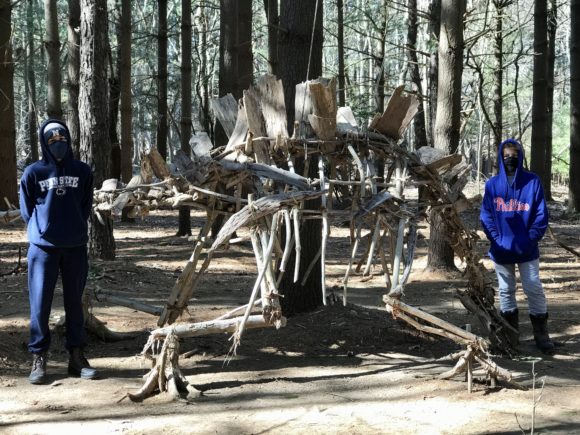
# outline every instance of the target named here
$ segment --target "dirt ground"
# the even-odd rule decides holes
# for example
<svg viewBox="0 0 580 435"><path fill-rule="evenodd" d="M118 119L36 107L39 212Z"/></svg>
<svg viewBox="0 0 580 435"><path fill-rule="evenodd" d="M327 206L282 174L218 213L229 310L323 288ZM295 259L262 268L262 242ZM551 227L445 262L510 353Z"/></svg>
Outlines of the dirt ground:
<svg viewBox="0 0 580 435"><path fill-rule="evenodd" d="M435 377L452 366L453 362L437 360L459 349L450 341L425 336L389 316L381 301L384 290L380 267L371 280L363 282L360 277L352 277L348 305L336 304L290 318L285 328L247 331L235 357L225 365L231 343L225 334L183 340L180 351L192 356L179 359L186 378L204 394L188 401L173 402L161 395L136 404L122 398L142 385L141 378L149 369L139 354L158 318L129 309L94 301L93 313L115 331L135 331L135 339L106 344L91 336L86 354L103 375L99 381L85 381L66 377L67 358L60 329L54 331L49 363L49 383L40 387L28 384L29 356L26 350L28 321L24 225L0 226L0 433L190 433L234 433L253 434L276 433L386 433L413 434L529 433L534 399L541 391L523 391L502 387L492 388L482 379L468 395L464 377L442 381ZM511 370L519 383L532 388L532 360L535 364L537 389L546 381L535 414L535 433L580 434L580 262L559 247L547 236L542 243L541 271L549 303L552 336L564 344L556 356L543 356L534 349L524 294L519 292L522 336L521 357L513 360L495 359L500 365ZM193 248L192 241L172 236L177 229L177 212L157 212L133 224L116 223L117 261L92 261L88 292L98 287L157 306L162 306ZM232 308L247 303L255 276L255 264L249 241L219 252L183 320L210 320ZM463 277L422 274L426 261L427 238L421 238L404 300L457 325L471 324L477 332L477 321L454 296L455 289L464 285ZM339 286L346 267L349 248L348 229L332 227L327 287ZM552 203L552 228L564 242L580 251L579 221L561 219L562 203ZM64 314L60 287L53 303L53 323ZM464 215L470 225L477 226L477 209ZM195 213L192 222L197 231L203 221L204 215ZM482 240L478 247L484 253L488 245ZM484 261L492 275L491 262Z"/></svg>

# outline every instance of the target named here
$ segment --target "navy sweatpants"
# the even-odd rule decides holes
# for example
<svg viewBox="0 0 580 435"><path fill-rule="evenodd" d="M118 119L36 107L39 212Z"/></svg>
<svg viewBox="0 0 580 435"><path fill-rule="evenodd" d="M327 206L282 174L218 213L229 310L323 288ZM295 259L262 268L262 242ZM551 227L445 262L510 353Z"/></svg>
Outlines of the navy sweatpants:
<svg viewBox="0 0 580 435"><path fill-rule="evenodd" d="M30 333L29 352L36 353L47 351L50 345L49 319L54 292L60 270L62 279L66 325L66 348L83 347L86 343L82 305L82 296L87 277L88 267L87 249L86 245L69 248L51 248L30 244L28 252L28 279L30 306Z"/></svg>

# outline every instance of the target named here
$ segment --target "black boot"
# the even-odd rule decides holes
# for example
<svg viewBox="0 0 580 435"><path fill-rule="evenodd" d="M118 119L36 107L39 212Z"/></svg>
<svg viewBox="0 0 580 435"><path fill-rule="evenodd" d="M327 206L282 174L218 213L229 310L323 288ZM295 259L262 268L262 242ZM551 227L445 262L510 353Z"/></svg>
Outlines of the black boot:
<svg viewBox="0 0 580 435"><path fill-rule="evenodd" d="M537 346L543 353L548 354L553 353L555 348L554 344L551 340L548 332L547 323L548 317L548 313L543 314L535 315L530 314L530 318L532 323L534 338Z"/></svg>
<svg viewBox="0 0 580 435"><path fill-rule="evenodd" d="M519 311L516 307L516 309L512 311L500 312L501 316L516 332L510 331L508 333L512 342L512 345L517 346L519 343Z"/></svg>
<svg viewBox="0 0 580 435"><path fill-rule="evenodd" d="M92 368L87 360L84 356L83 350L80 348L70 348L70 354L68 368L68 373L73 376L82 378L83 379L96 379L98 375L96 369Z"/></svg>
<svg viewBox="0 0 580 435"><path fill-rule="evenodd" d="M40 353L34 353L33 356L32 367L31 372L29 376L29 382L32 384L43 384L46 380L46 374L47 352L42 352Z"/></svg>

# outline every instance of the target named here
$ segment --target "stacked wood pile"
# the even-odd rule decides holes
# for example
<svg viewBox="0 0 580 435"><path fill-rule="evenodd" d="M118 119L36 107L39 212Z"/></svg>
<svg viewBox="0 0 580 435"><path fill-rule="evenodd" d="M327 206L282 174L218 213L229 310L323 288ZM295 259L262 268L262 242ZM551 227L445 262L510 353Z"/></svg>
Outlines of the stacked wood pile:
<svg viewBox="0 0 580 435"><path fill-rule="evenodd" d="M305 282L319 258L324 304L326 299L325 271L327 242L333 222L350 222L352 251L343 282L343 303L347 303L349 278L355 273L368 276L374 264L381 268L386 290L385 302L392 313L417 328L446 336L468 347L461 361L477 361L494 377L510 380L509 375L490 362L488 355L490 344L504 353L512 353L509 327L498 314L494 304L494 290L474 249L477 235L466 228L458 213L470 204L462 193L470 169L458 155L445 156L430 148L413 153L404 146L404 132L417 111L418 101L414 96L404 94L402 86L395 90L384 112L373 119L367 131L361 131L349 107L337 108L335 81L321 79L297 85L294 133L289 138L281 80L265 75L245 93L237 105L232 95L213 101L213 109L229 138L227 146L214 149L205 136L192 137L192 155L178 154L170 168L154 149L142 158L141 173L126 186L118 188L116 180L108 180L95 194L95 213L118 215L128 206L134 216L156 208L186 205L206 210L208 218L198 237L192 254L170 294L144 352L151 355L154 365L144 388L132 398L141 400L156 391L191 392L178 370L176 357L167 355L177 345L157 346L153 344L169 337L186 337L228 331L234 334L233 353L246 328L271 326L282 327L286 321L280 308L278 288L292 250L296 251L293 280ZM450 229L449 240L455 252L466 264L467 288L457 292L465 308L478 315L488 334L488 339L457 333L458 328L440 320L436 329L429 325L433 318L400 302L412 265L418 223L425 219L428 208L441 210ZM218 248L227 243L236 230L242 226L249 227L258 273L247 304L213 321L190 324L174 324L199 286ZM322 220L321 247L311 264L300 264L300 228L308 218ZM219 213L229 218L208 249L208 233ZM405 198L405 189L423 187L421 198ZM306 200L320 197L320 206L313 209L305 206ZM318 167L318 178L307 177L311 165ZM295 173L297 159L304 162L304 173ZM359 252L365 238L366 252Z"/></svg>

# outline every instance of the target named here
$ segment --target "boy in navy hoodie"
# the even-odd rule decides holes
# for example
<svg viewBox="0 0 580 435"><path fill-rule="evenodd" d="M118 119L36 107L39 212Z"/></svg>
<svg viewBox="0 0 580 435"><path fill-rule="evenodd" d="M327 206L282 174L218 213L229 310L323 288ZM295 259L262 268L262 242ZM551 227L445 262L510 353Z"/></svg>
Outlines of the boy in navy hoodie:
<svg viewBox="0 0 580 435"><path fill-rule="evenodd" d="M518 309L515 296L516 284L515 266L518 266L523 289L528 299L529 311L536 346L544 353L551 353L555 349L549 335L547 325L548 316L546 300L539 274L539 255L538 242L543 237L548 225L548 212L544 198L543 189L539 177L523 168L524 152L520 143L512 138L500 143L498 151L498 162L499 174L489 179L486 184L480 217L484 231L491 244L489 254L494 263L499 285L499 295L501 316L519 333Z"/></svg>
<svg viewBox="0 0 580 435"><path fill-rule="evenodd" d="M29 242L28 257L28 279L30 306L30 335L29 350L33 355L32 370L28 380L33 384L40 384L46 381L46 368L47 354L50 344L49 318L54 291L60 270L62 280L66 325L66 346L70 354L68 369L69 374L86 379L94 379L97 375L84 356L82 350L86 343L82 302L82 295L86 281L88 268L87 250L88 234L87 221L91 210L93 193L91 168L86 164L74 159L70 142L70 134L67 127L61 120L49 119L38 129L43 158L25 169L20 186L20 207L22 218L27 224L27 233Z"/></svg>

